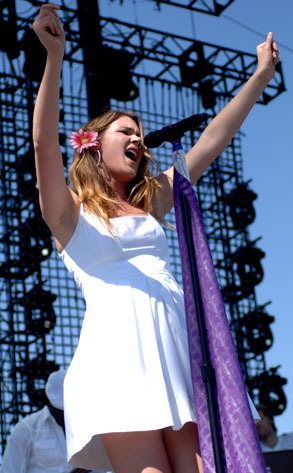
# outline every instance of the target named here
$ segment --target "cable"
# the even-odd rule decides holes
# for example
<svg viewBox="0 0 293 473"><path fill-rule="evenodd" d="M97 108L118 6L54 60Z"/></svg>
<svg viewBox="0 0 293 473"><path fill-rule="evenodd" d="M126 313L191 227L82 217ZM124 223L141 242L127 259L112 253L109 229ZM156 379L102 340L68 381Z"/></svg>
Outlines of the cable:
<svg viewBox="0 0 293 473"><path fill-rule="evenodd" d="M190 10L190 15L191 25L193 37L194 41L196 39L196 35L195 24L194 18L193 11Z"/></svg>
<svg viewBox="0 0 293 473"><path fill-rule="evenodd" d="M258 31L252 28L233 18L225 14L222 14L221 16L232 22L253 33L263 38L265 37L265 35ZM278 45L282 47L288 51L292 53L293 53L293 49L289 47L278 41Z"/></svg>

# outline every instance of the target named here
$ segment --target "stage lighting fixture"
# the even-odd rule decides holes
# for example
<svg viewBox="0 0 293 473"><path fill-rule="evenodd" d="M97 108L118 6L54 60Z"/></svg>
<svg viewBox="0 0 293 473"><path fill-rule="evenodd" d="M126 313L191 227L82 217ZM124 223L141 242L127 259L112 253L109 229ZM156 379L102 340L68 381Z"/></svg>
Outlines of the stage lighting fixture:
<svg viewBox="0 0 293 473"><path fill-rule="evenodd" d="M247 244L238 249L232 256L233 263L236 265L236 271L240 279L242 286L254 286L258 284L262 281L264 274L262 266L260 260L266 255L261 249L257 248L251 243L247 241Z"/></svg>
<svg viewBox="0 0 293 473"><path fill-rule="evenodd" d="M198 90L198 95L200 96L203 108L207 110L208 109L213 109L216 105L217 101L216 99L217 95L214 90L213 86L213 82L210 78L206 80L202 81L199 83Z"/></svg>
<svg viewBox="0 0 293 473"><path fill-rule="evenodd" d="M119 101L134 101L139 95L139 90L137 86L133 81L131 71L133 62L136 56L129 51L121 49L119 50L103 45L101 54L104 59L105 68L104 69L100 81L102 82L101 86L104 94L110 98L113 98ZM119 80L116 79L118 74Z"/></svg>
<svg viewBox="0 0 293 473"><path fill-rule="evenodd" d="M0 265L0 277L18 280L24 280L35 272L39 270L41 262L46 260L51 254L53 250L52 240L50 231L41 216L40 212L33 217L29 218L21 225L13 230L18 231L21 237L15 245L18 246L18 257L14 257Z"/></svg>
<svg viewBox="0 0 293 473"><path fill-rule="evenodd" d="M47 403L47 397L44 388L40 388L40 389L33 387L31 383L27 383L27 393L29 397L31 405L39 409L43 408Z"/></svg>
<svg viewBox="0 0 293 473"><path fill-rule="evenodd" d="M60 146L65 146L68 139L65 133L61 132L59 134L59 142Z"/></svg>
<svg viewBox="0 0 293 473"><path fill-rule="evenodd" d="M205 59L204 54L203 46L199 41L195 41L192 46L182 53L179 59L179 65L181 77L181 81L182 85L187 87L190 86L196 82L199 82L208 76L213 74L214 70L214 65L210 63Z"/></svg>
<svg viewBox="0 0 293 473"><path fill-rule="evenodd" d="M257 198L257 194L251 190L247 188L248 183L241 183L227 196L225 200L228 204L229 208L229 214L233 223L234 228L241 230L245 228L254 221L255 217L255 210L253 205L253 201Z"/></svg>
<svg viewBox="0 0 293 473"><path fill-rule="evenodd" d="M6 52L7 55L10 60L17 58L20 54L20 50L18 41L17 36L17 27L16 20L15 3L13 0L9 0L11 1L0 5L1 11L6 7L8 10L8 19L3 18L3 12L1 12L0 25L0 49Z"/></svg>
<svg viewBox="0 0 293 473"><path fill-rule="evenodd" d="M235 322L234 327L235 332L244 339L246 347L249 352L257 355L262 353L268 350L272 346L273 342L273 336L269 325L276 319L260 309L257 309L248 313L243 317Z"/></svg>
<svg viewBox="0 0 293 473"><path fill-rule="evenodd" d="M34 149L33 144L29 143L27 148L28 149L23 152L23 154L18 155L16 161L8 164L10 167L16 170L16 172L20 173L25 173L36 174L35 170Z"/></svg>
<svg viewBox="0 0 293 473"><path fill-rule="evenodd" d="M28 218L27 218L25 222L21 225L19 229L24 236L35 240L39 245L40 251L43 257L47 256L51 253L53 248L52 245L52 236L50 231L48 227L42 217L41 213L38 209L33 216Z"/></svg>
<svg viewBox="0 0 293 473"><path fill-rule="evenodd" d="M37 202L38 200L38 191L36 177L28 173L24 173L26 174L21 175L18 182L18 187L19 197L20 201L31 202Z"/></svg>
<svg viewBox="0 0 293 473"><path fill-rule="evenodd" d="M20 200L23 201L37 201L38 197L38 193L36 176L34 154L34 150L32 145L30 145L28 150L23 154L18 156L17 160L13 163L10 164L10 168L14 169L17 174L18 191Z"/></svg>
<svg viewBox="0 0 293 473"><path fill-rule="evenodd" d="M250 392L254 401L267 407L271 411L273 415L279 415L285 410L287 403L286 397L284 391L282 387L287 383L287 379L282 377L277 374L278 366L262 373L248 380L247 385Z"/></svg>
<svg viewBox="0 0 293 473"><path fill-rule="evenodd" d="M27 293L22 297L16 300L17 303L25 308L25 320L27 332L33 335L42 336L50 332L54 328L56 321L56 315L53 308L53 302L56 300L57 296L49 291L43 290L40 285L36 285Z"/></svg>
<svg viewBox="0 0 293 473"><path fill-rule="evenodd" d="M224 302L229 303L236 303L245 298L253 294L255 286L260 283L263 278L264 274L260 261L265 255L263 251L257 248L251 243L247 242L246 246L240 248L229 258L230 262L230 268L233 273L237 274L239 278L239 282L231 283L221 289Z"/></svg>
<svg viewBox="0 0 293 473"><path fill-rule="evenodd" d="M36 384L42 382L44 386L51 372L57 371L59 369L59 365L55 361L46 359L46 353L41 353L36 357L27 361L20 367L18 369L26 384L26 391L32 405L38 408L42 407L46 404L47 400L44 390L36 387Z"/></svg>
<svg viewBox="0 0 293 473"><path fill-rule="evenodd" d="M245 286L233 284L229 284L224 287L221 289L223 299L225 303L229 303L234 304L238 303L241 300L248 297L252 294L254 289L253 286Z"/></svg>
<svg viewBox="0 0 293 473"><path fill-rule="evenodd" d="M28 382L39 380L44 380L46 381L50 373L54 371L58 370L59 366L57 365L55 361L46 359L46 353L43 352L38 354L38 356L30 360L26 361L23 365L19 370L22 375L27 378Z"/></svg>
<svg viewBox="0 0 293 473"><path fill-rule="evenodd" d="M10 259L9 262L5 262L0 265L0 277L10 280L20 280L24 281L28 277L40 269L40 263L42 260L41 258L34 249L35 248L30 248L30 255L23 253L20 255L18 259Z"/></svg>
<svg viewBox="0 0 293 473"><path fill-rule="evenodd" d="M37 37L33 30L29 29L24 34L20 42L20 47L24 52L25 60L23 66L23 74L28 78L35 82L41 82L45 67L47 55L46 51L44 47Z"/></svg>
<svg viewBox="0 0 293 473"><path fill-rule="evenodd" d="M23 281L34 273L40 270L40 263L49 257L46 250L46 255L42 255L40 252L40 247L36 245L32 247L26 247L24 251L21 252L18 259L12 259L8 261L10 262L5 262L0 265L0 277L10 280L21 280Z"/></svg>

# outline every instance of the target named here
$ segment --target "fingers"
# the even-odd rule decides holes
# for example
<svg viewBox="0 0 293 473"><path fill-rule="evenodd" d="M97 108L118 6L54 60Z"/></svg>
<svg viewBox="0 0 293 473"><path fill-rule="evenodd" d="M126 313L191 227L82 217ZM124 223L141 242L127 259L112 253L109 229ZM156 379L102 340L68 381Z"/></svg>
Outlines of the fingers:
<svg viewBox="0 0 293 473"><path fill-rule="evenodd" d="M57 5L53 3L45 3L47 4L43 4L41 7L40 11L50 8L49 9L57 10L61 8Z"/></svg>
<svg viewBox="0 0 293 473"><path fill-rule="evenodd" d="M271 47L273 42L273 33L271 32L270 31L267 35L267 37L266 42L267 46Z"/></svg>
<svg viewBox="0 0 293 473"><path fill-rule="evenodd" d="M269 62L274 66L279 62L279 52L278 47L273 37L273 33L269 32L267 35L266 41L260 44L257 48L259 59L264 58L262 57L267 57L267 60L270 56Z"/></svg>
<svg viewBox="0 0 293 473"><path fill-rule="evenodd" d="M59 18L57 12L55 11L60 9L59 5L48 3L41 5L40 12L38 18L42 18L45 15L50 14L54 15L57 18Z"/></svg>
<svg viewBox="0 0 293 473"><path fill-rule="evenodd" d="M277 44L276 43L273 38L273 33L271 32L269 32L267 36L267 39L265 43L270 50L271 48L272 54L273 52L273 57L276 56L278 56L279 53Z"/></svg>
<svg viewBox="0 0 293 473"><path fill-rule="evenodd" d="M270 49L273 42L273 33L271 32L270 31L267 35L266 41L263 42L258 45L257 48L262 48L266 46Z"/></svg>
<svg viewBox="0 0 293 473"><path fill-rule="evenodd" d="M57 5L53 4L42 4L39 15L33 25L33 27L36 33L40 33L46 31L50 33L55 36L62 34L63 29L61 21L56 11L61 8Z"/></svg>
<svg viewBox="0 0 293 473"><path fill-rule="evenodd" d="M53 17L57 19L59 19L59 17L56 11L57 10L61 9L60 8L58 5L52 4L43 4L40 9L40 12L38 17L37 20L41 19L48 16Z"/></svg>
<svg viewBox="0 0 293 473"><path fill-rule="evenodd" d="M37 18L33 24L33 28L39 39L43 45L46 49L49 55L54 58L63 56L65 47L65 36L63 26L58 14L59 6L51 3L42 5L39 14Z"/></svg>
<svg viewBox="0 0 293 473"><path fill-rule="evenodd" d="M279 61L280 60L279 57L279 52L278 47L275 41L272 44L272 48L273 62L275 66Z"/></svg>
<svg viewBox="0 0 293 473"><path fill-rule="evenodd" d="M58 16L57 17L53 14L50 19L51 23L51 31L53 35L60 35L60 34L62 30L62 25L60 20Z"/></svg>
<svg viewBox="0 0 293 473"><path fill-rule="evenodd" d="M266 45L269 50L270 48L270 50L272 54L273 65L276 65L279 61L279 52L278 47L276 43L273 38L273 33L271 32L269 32L267 36L267 38Z"/></svg>

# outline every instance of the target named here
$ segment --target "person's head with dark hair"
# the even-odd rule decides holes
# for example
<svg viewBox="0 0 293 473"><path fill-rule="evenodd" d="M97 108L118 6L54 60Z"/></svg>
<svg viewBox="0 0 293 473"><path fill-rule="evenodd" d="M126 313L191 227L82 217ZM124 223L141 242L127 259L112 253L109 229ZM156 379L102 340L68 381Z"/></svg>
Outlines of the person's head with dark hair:
<svg viewBox="0 0 293 473"><path fill-rule="evenodd" d="M274 422L274 418L272 413L266 406L259 404L261 405L257 405L256 408L261 418L266 417L269 419L272 426L274 432L277 432L277 429Z"/></svg>
<svg viewBox="0 0 293 473"><path fill-rule="evenodd" d="M276 432L278 431L275 425L273 415L269 409L265 406L261 405L257 405L256 408L261 418L261 419L256 425L257 430L260 441L265 445L272 447L277 443L278 439Z"/></svg>
<svg viewBox="0 0 293 473"><path fill-rule="evenodd" d="M63 411L64 407L63 396L63 385L66 372L65 370L60 370L51 373L47 380L45 388L45 392L47 397L47 406L51 414L59 425L63 428L65 433L64 420L64 415Z"/></svg>

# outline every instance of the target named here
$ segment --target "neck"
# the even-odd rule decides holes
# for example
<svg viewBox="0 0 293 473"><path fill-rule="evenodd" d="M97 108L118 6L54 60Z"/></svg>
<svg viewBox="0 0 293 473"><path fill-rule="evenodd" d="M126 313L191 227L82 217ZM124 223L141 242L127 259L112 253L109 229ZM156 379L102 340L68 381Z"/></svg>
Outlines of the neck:
<svg viewBox="0 0 293 473"><path fill-rule="evenodd" d="M117 189L117 186L114 188L113 189L114 196L120 204L120 201L122 204L128 201L127 195L126 193L126 189L124 185L124 187L120 187L120 185Z"/></svg>
<svg viewBox="0 0 293 473"><path fill-rule="evenodd" d="M127 201L126 186L126 184L122 182L116 181L111 174L104 170L103 174L104 178L111 189L116 199L123 202Z"/></svg>
<svg viewBox="0 0 293 473"><path fill-rule="evenodd" d="M261 438L261 442L266 446L270 448L274 448L276 445L278 441L278 438L275 432L272 432L267 435Z"/></svg>
<svg viewBox="0 0 293 473"><path fill-rule="evenodd" d="M48 400L47 406L51 414L59 426L62 427L62 428L65 434L64 416L64 414L63 410L55 408Z"/></svg>

